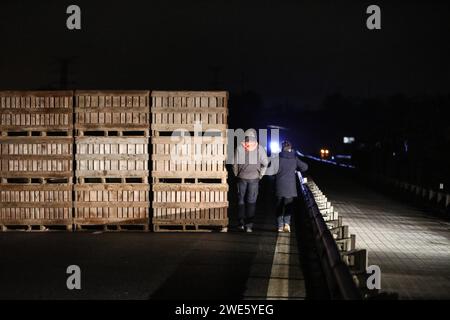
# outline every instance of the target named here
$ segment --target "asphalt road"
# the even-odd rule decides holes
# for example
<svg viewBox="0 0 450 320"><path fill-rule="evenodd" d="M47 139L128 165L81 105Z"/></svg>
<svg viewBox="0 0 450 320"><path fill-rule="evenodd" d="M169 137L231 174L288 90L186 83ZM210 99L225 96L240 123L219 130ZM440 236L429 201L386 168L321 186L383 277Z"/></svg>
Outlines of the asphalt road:
<svg viewBox="0 0 450 320"><path fill-rule="evenodd" d="M140 232L0 232L0 299L193 299L239 299L248 296L264 298L268 291L270 276L273 271L274 256L277 240L274 215L270 205L265 202L262 194L257 213L256 225L253 233L245 233L231 230L227 233L164 233ZM81 290L69 290L66 285L66 281L69 276L66 271L69 265L78 265L81 269ZM302 281L301 270L298 260L298 254L294 250L290 260L298 269L296 281ZM249 288L249 277L257 275L256 288ZM290 291L301 297L307 295L302 288ZM236 217L230 209L231 224L235 225ZM276 287L271 291L278 292Z"/></svg>
<svg viewBox="0 0 450 320"><path fill-rule="evenodd" d="M0 233L0 299L208 299L241 298L245 292L247 279L253 262L258 252L262 250L273 255L276 238L276 232L257 228L252 234L234 232L224 233L140 233L136 232L116 233L104 233L80 232L76 233L56 232L16 232ZM69 265L78 265L81 269L81 290L68 290L66 284L67 277L66 270Z"/></svg>

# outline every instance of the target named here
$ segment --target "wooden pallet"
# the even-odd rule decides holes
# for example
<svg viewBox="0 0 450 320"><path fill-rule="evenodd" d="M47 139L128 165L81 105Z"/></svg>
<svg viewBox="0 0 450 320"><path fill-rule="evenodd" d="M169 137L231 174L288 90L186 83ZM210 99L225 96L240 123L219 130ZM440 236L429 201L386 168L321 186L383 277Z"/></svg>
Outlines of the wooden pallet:
<svg viewBox="0 0 450 320"><path fill-rule="evenodd" d="M51 174L51 176L42 177L40 173L32 173L28 172L26 177L24 177L19 174L7 174L0 178L0 185L37 185L35 184L42 185L46 184L53 185L72 185L72 177L68 177L65 172L61 173Z"/></svg>
<svg viewBox="0 0 450 320"><path fill-rule="evenodd" d="M66 220L49 220L45 221L41 220L33 220L27 221L22 219L17 221L7 221L3 224L0 220L0 231L4 232L21 231L29 231L27 232L36 231L46 231L44 232L53 231L72 231L73 229L72 219Z"/></svg>
<svg viewBox="0 0 450 320"><path fill-rule="evenodd" d="M154 232L215 232L228 232L228 220L218 221L201 220L185 221L166 221L157 219L153 219L152 222Z"/></svg>
<svg viewBox="0 0 450 320"><path fill-rule="evenodd" d="M181 129L189 132L198 131L204 132L208 130L218 130L224 132L227 127L228 105L228 93L220 91L215 92L189 91L153 91L151 95L152 101L151 114L152 112L152 125L151 123L152 136L160 136L161 132L168 133Z"/></svg>
<svg viewBox="0 0 450 320"><path fill-rule="evenodd" d="M85 222L79 224L75 224L75 231L98 231L111 232L134 231L149 231L149 226L148 221L136 221L130 222L124 221L126 222L108 223L104 224L98 223L96 225L95 221L87 225Z"/></svg>
<svg viewBox="0 0 450 320"><path fill-rule="evenodd" d="M149 129L141 126L134 128L131 126L127 128L119 127L115 127L107 128L100 126L94 129L87 129L79 128L75 130L75 135L78 137L137 137L149 137Z"/></svg>
<svg viewBox="0 0 450 320"><path fill-rule="evenodd" d="M152 183L155 184L161 183L172 184L205 184L203 183L212 184L227 184L227 172L221 173L212 173L204 174L198 173L195 175L188 173L180 174L176 172L158 173L160 172L152 172Z"/></svg>

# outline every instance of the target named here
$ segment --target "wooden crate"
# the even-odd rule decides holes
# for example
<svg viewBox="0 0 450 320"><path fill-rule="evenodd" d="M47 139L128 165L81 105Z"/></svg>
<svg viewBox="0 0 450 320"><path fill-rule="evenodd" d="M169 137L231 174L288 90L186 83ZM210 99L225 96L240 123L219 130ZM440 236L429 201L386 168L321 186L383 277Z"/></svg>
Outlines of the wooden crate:
<svg viewBox="0 0 450 320"><path fill-rule="evenodd" d="M149 136L150 113L149 102L149 91L75 91L75 122L76 136L84 136L88 133L105 136Z"/></svg>
<svg viewBox="0 0 450 320"><path fill-rule="evenodd" d="M25 133L30 136L43 135L48 132L52 134L57 133L69 132L72 137L73 120L73 91L0 91L0 113L1 117L0 124L0 131L2 136L14 136L14 132L20 132Z"/></svg>
<svg viewBox="0 0 450 320"><path fill-rule="evenodd" d="M149 128L150 124L149 91L125 91L121 92L113 91L76 91L75 96L76 105L75 130L76 159L75 212L74 224L79 228L90 225L107 226L117 226L142 225L145 230L148 226L149 208L149 157L148 153L149 145Z"/></svg>
<svg viewBox="0 0 450 320"><path fill-rule="evenodd" d="M153 214L152 223L155 231L205 231L210 230L210 227L219 227L221 231L226 228L228 224L227 210L228 206L228 185L224 184L205 184L201 183L193 184L186 183L182 184L162 183L153 184L153 200L152 204L153 210Z"/></svg>
<svg viewBox="0 0 450 320"><path fill-rule="evenodd" d="M12 226L23 225L29 229L38 225L40 229L56 225L64 226L70 229L72 225L72 219L73 133L73 91L46 91L38 92L2 91L0 95L0 181L0 224L4 230Z"/></svg>
<svg viewBox="0 0 450 320"><path fill-rule="evenodd" d="M28 230L32 230L36 225L40 229L51 229L55 226L64 226L66 229L71 230L73 221L72 216L72 184L0 184L0 225L3 231L14 229L19 226L24 226Z"/></svg>
<svg viewBox="0 0 450 320"><path fill-rule="evenodd" d="M142 226L144 230L148 230L150 201L149 198L150 185L146 184L106 184L102 183L94 184L75 184L75 217L74 222L79 230L85 225L108 226L114 225L125 228L128 225L138 225Z"/></svg>
<svg viewBox="0 0 450 320"><path fill-rule="evenodd" d="M81 184L86 183L93 179L99 182L107 183L111 178L116 183L120 182L124 183L133 182L147 183L149 174L148 165L149 160L148 151L148 138L116 137L88 137L84 136L75 138L76 150L76 171L77 183ZM139 178L141 181L134 181Z"/></svg>
<svg viewBox="0 0 450 320"><path fill-rule="evenodd" d="M152 116L152 122L151 126L152 132L152 136L159 136L162 132L169 133L180 128L190 132L194 131L196 123L201 123L201 130L204 131L212 129L224 132L227 127L228 105L228 93L223 91L213 91L209 92L199 91L152 91L152 106L151 110Z"/></svg>
<svg viewBox="0 0 450 320"><path fill-rule="evenodd" d="M152 177L154 183L163 182L168 180L179 179L177 182L207 182L210 180L215 180L222 183L226 183L227 175L225 164L227 148L226 141L226 137L170 137L160 136L158 137L152 137Z"/></svg>

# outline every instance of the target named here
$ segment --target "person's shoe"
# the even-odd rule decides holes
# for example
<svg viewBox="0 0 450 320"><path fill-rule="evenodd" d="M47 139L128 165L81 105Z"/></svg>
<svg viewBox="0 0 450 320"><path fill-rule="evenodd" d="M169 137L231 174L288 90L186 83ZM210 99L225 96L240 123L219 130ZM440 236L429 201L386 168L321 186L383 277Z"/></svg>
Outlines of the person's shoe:
<svg viewBox="0 0 450 320"><path fill-rule="evenodd" d="M278 232L284 232L284 228L282 227L278 227Z"/></svg>
<svg viewBox="0 0 450 320"><path fill-rule="evenodd" d="M252 227L247 226L246 228L246 232L250 233L253 232Z"/></svg>
<svg viewBox="0 0 450 320"><path fill-rule="evenodd" d="M244 225L239 225L238 228L239 231L245 231L245 229Z"/></svg>
<svg viewBox="0 0 450 320"><path fill-rule="evenodd" d="M290 225L289 224L285 224L284 227L284 231L287 232L291 232Z"/></svg>

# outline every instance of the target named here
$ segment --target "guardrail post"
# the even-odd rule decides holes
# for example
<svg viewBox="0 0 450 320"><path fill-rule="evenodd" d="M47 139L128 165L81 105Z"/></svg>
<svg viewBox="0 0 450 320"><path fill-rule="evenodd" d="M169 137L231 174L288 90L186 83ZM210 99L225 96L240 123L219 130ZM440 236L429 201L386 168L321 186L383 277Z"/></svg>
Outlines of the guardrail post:
<svg viewBox="0 0 450 320"><path fill-rule="evenodd" d="M421 192L421 187L419 186L414 186L415 190L416 197L417 196L419 196Z"/></svg>
<svg viewBox="0 0 450 320"><path fill-rule="evenodd" d="M421 193L422 197L423 198L427 197L428 191L426 188L422 188L422 195Z"/></svg>
<svg viewBox="0 0 450 320"><path fill-rule="evenodd" d="M434 196L435 198L436 192L431 189L429 191L428 199L429 201L433 200Z"/></svg>
<svg viewBox="0 0 450 320"><path fill-rule="evenodd" d="M444 194L442 192L438 192L437 195L437 203L440 204L442 203L440 202L442 202L444 198Z"/></svg>

